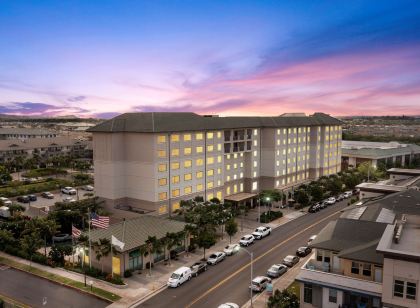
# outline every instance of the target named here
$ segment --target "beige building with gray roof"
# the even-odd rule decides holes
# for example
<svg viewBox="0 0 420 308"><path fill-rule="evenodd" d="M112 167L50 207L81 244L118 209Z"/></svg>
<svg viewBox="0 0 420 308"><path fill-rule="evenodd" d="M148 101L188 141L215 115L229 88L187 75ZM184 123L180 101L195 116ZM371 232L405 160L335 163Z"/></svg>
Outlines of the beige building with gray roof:
<svg viewBox="0 0 420 308"><path fill-rule="evenodd" d="M248 193L252 195L241 201L250 201L253 196L264 189L277 189L287 191L300 184L325 175L333 174L340 171L341 155L341 121L320 112L309 116L302 114L288 114L270 117L231 117L203 116L193 113L127 113L104 122L88 130L93 136L96 194L105 200L109 211L116 207L159 214L169 214L178 208L181 200L201 196L208 200L214 197L221 199L235 199L235 194Z"/></svg>

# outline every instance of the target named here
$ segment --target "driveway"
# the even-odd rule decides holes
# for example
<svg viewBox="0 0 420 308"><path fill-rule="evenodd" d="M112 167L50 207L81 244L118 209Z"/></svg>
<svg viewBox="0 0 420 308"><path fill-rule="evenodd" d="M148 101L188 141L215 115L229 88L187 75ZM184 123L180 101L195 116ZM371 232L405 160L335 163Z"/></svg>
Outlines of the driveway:
<svg viewBox="0 0 420 308"><path fill-rule="evenodd" d="M0 293L8 297L16 300L32 307L80 307L99 308L108 306L110 303L78 291L52 282L27 273L6 266L2 266L0 269Z"/></svg>

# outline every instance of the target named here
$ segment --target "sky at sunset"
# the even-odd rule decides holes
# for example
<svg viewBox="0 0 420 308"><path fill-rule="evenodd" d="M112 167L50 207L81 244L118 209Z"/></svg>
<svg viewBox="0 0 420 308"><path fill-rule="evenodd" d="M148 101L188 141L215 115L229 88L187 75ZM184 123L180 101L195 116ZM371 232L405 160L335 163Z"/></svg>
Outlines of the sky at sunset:
<svg viewBox="0 0 420 308"><path fill-rule="evenodd" d="M229 1L205 0L187 1L69 0L41 1L0 0L0 113L23 115L72 115L84 117L111 117L119 113L140 111L191 111L203 114L236 115L275 115L287 112L323 112L335 115L420 115L420 1L279 1Z"/></svg>

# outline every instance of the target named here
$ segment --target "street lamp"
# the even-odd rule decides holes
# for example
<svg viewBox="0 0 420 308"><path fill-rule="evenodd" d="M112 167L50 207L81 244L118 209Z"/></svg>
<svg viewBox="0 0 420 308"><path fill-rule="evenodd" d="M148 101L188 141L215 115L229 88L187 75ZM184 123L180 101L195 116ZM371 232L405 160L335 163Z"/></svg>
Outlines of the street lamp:
<svg viewBox="0 0 420 308"><path fill-rule="evenodd" d="M266 197L265 199L268 205L269 210L270 212L270 205L269 207L270 201L270 197Z"/></svg>
<svg viewBox="0 0 420 308"><path fill-rule="evenodd" d="M251 307L253 307L253 292L252 288L253 274L253 252L248 251L246 248L242 247L243 250L249 255L251 260L250 263L250 295Z"/></svg>

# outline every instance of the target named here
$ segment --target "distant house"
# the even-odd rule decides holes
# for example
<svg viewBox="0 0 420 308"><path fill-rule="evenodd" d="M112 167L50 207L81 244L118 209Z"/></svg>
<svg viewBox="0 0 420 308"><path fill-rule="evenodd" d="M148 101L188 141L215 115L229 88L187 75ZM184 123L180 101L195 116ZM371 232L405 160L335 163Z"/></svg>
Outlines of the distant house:
<svg viewBox="0 0 420 308"><path fill-rule="evenodd" d="M35 138L54 138L58 136L57 132L49 130L42 129L26 128L0 128L0 140L23 140Z"/></svg>

